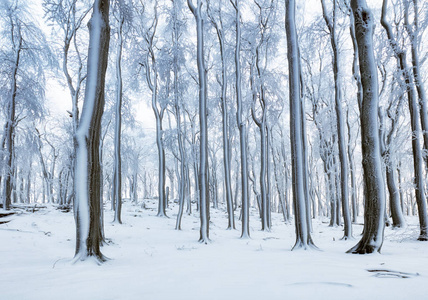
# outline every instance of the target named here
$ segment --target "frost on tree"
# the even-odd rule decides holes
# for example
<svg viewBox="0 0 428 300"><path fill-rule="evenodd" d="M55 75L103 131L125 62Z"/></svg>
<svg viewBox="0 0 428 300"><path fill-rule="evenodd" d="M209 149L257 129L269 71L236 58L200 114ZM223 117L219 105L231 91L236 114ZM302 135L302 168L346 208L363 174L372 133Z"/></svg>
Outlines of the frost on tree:
<svg viewBox="0 0 428 300"><path fill-rule="evenodd" d="M302 119L304 116L301 94L300 69L300 56L298 46L298 40L295 19L295 1L289 0L286 3L286 14L285 23L287 39L287 46L289 70L289 91L290 113L290 135L292 162L292 180L293 202L295 219L296 235L296 242L293 249L307 249L315 246L312 240L310 232L310 217L307 213L307 208L308 202L306 198L307 194L305 191L305 178L307 175L305 160L305 153L304 132L303 127L304 123Z"/></svg>
<svg viewBox="0 0 428 300"><path fill-rule="evenodd" d="M0 72L1 76L0 101L2 105L2 115L1 120L5 122L0 143L0 182L3 186L1 206L5 209L10 209L13 200L18 198L17 178L18 180L17 152L19 145L14 145L19 141L18 136L20 132L19 127L22 123L33 122L44 114L43 102L45 98L45 69L52 67L54 60L44 35L33 20L33 17L28 10L28 4L23 1L11 1L1 0L0 5ZM30 127L34 127L32 123Z"/></svg>
<svg viewBox="0 0 428 300"><path fill-rule="evenodd" d="M76 135L77 151L76 149L75 184L76 196L74 204L74 212L76 224L76 244L75 261L84 260L92 256L99 262L106 260L99 249L102 241L100 216L101 212L100 202L101 198L100 191L100 179L101 169L99 153L101 122L105 101L104 97L105 77L107 65L110 34L109 19L109 0L95 0L89 26L90 35L88 55L88 70L84 103L78 129Z"/></svg>
<svg viewBox="0 0 428 300"><path fill-rule="evenodd" d="M410 70L407 65L406 53L405 49L401 49L395 38L392 27L386 19L387 1L383 0L381 23L385 29L388 37L389 43L394 53L400 72L405 84L403 88L407 93L411 124L412 136L412 149L413 159L416 202L418 206L418 211L420 226L420 235L418 240L424 241L428 241L428 222L424 182L423 167L423 158L420 135L421 131L421 127L418 116L419 114L420 106L418 102L413 79Z"/></svg>
<svg viewBox="0 0 428 300"><path fill-rule="evenodd" d="M248 171L247 152L247 135L246 122L243 118L242 90L241 85L241 33L240 20L241 16L239 0L231 0L231 4L234 6L235 10L236 41L235 56L235 78L236 84L235 88L236 92L237 109L236 116L240 139L241 174L242 216L242 229L241 238L250 238L249 227L249 209L248 180L249 175Z"/></svg>
<svg viewBox="0 0 428 300"><path fill-rule="evenodd" d="M333 52L332 64L333 68L335 88L335 105L338 143L340 170L340 197L342 201L342 211L344 219L344 239L352 238L352 227L349 207L348 174L348 165L346 149L345 128L342 104L342 94L343 84L341 79L342 75L340 60L339 39L337 29L338 25L337 16L339 9L335 0L333 2L333 8L332 17L329 16L327 10L325 0L321 0L324 19L329 31L330 37L330 41Z"/></svg>
<svg viewBox="0 0 428 300"><path fill-rule="evenodd" d="M364 174L365 196L364 227L364 231L363 236L359 243L348 251L348 253L364 254L368 253L379 252L383 243L385 222L384 216L385 212L385 190L382 171L379 136L378 129L378 90L377 67L374 55L373 46L373 32L374 26L372 13L368 8L365 0L352 0L351 5L354 17L355 31L359 54L359 63L363 93L361 112L361 120L362 158Z"/></svg>
<svg viewBox="0 0 428 300"><path fill-rule="evenodd" d="M201 9L202 5L202 0L197 0L197 6L195 7L191 0L187 1L190 10L194 16L196 22L197 38L197 60L199 83L199 112L200 134L200 152L199 187L200 219L201 223L200 232L200 237L199 241L202 243L209 243L209 196L208 173L208 141L207 118L207 81L206 70L204 60L204 44L203 40L204 36L204 22Z"/></svg>

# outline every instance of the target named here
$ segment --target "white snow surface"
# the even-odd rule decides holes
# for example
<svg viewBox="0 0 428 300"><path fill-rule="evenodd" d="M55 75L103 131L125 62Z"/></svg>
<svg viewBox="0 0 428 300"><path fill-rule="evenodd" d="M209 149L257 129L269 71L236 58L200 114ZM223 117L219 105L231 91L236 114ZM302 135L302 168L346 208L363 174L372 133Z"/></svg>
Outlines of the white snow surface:
<svg viewBox="0 0 428 300"><path fill-rule="evenodd" d="M251 211L251 239L240 239L240 230L225 230L227 223L226 209L211 209L210 237L213 242L207 245L198 243L199 233L199 218L197 213L191 216L183 215L182 231L174 231L177 208L173 203L167 210L170 219L156 217L157 200L144 200L146 208L142 208L142 201L137 205L125 201L123 208L123 225L112 224L113 214L109 209L105 213L105 231L109 244L102 247L102 252L111 259L100 266L93 261L72 263L75 246L75 226L72 212L64 213L51 206L34 213L24 211L6 218L11 222L0 225L0 299L10 300L19 299L92 299L199 299L330 299L428 299L428 243L415 241L419 234L416 217L407 217L408 228L395 230L390 227L386 228L382 254L358 255L344 253L357 243L362 225L353 225L355 240L342 241L343 231L341 227L328 227L328 219L313 219L313 239L320 250L290 250L295 243L294 224L285 224L280 214L272 214L273 224L271 232L261 232L256 210ZM371 272L367 270L387 270L396 272ZM236 221L237 228L241 228L240 222Z"/></svg>

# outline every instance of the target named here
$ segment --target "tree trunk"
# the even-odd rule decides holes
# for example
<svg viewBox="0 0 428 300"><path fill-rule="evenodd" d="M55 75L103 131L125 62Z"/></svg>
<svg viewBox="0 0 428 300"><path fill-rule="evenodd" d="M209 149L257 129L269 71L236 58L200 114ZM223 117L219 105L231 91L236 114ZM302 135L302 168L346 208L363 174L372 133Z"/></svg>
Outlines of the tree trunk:
<svg viewBox="0 0 428 300"><path fill-rule="evenodd" d="M122 223L121 219L122 197L122 181L121 158L121 147L122 107L122 70L121 66L122 52L123 38L122 33L122 29L124 21L124 17L122 12L120 8L118 8L120 16L118 21L119 25L118 32L117 51L116 60L116 100L115 115L114 158L113 195L113 200L115 204L114 218L113 222L120 224Z"/></svg>
<svg viewBox="0 0 428 300"><path fill-rule="evenodd" d="M5 129L5 147L6 153L5 157L6 165L4 178L3 201L3 209L9 210L11 205L12 199L12 187L13 183L12 179L13 163L15 120L16 99L17 91L17 75L18 69L20 65L20 61L22 46L22 37L20 33L20 28L18 28L18 37L15 36L14 30L12 25L12 38L17 40L17 44L14 49L15 53L14 66L12 72L11 88L10 93L10 97L9 101L7 105L7 117Z"/></svg>
<svg viewBox="0 0 428 300"><path fill-rule="evenodd" d="M355 223L357 222L357 216L358 218L357 210L357 206L358 204L356 192L357 188L356 184L355 167L353 150L351 144L352 135L351 134L351 126L349 120L349 110L348 108L346 115L347 126L348 132L348 157L350 174L351 182L351 193L352 215L352 222Z"/></svg>
<svg viewBox="0 0 428 300"><path fill-rule="evenodd" d="M428 105L425 90L421 76L419 54L418 46L419 42L418 39L419 29L418 4L418 0L412 0L413 4L414 16L413 27L409 22L409 4L410 0L405 0L404 5L405 9L404 10L405 14L404 18L405 26L410 38L411 45L412 61L414 80L419 99L420 115L422 131L424 143L423 143L425 151L428 151ZM426 167L428 170L428 155L425 153L425 159Z"/></svg>
<svg viewBox="0 0 428 300"><path fill-rule="evenodd" d="M365 0L351 0L352 11L354 15L356 36L359 53L359 61L363 94L363 99L361 107L362 149L365 192L364 231L363 236L359 243L348 251L348 253L364 254L375 252L380 252L384 238L384 229L385 225L384 220L385 204L384 185L382 173L378 128L378 87L376 61L374 56L373 45L373 37L374 21L372 13L368 8Z"/></svg>
<svg viewBox="0 0 428 300"><path fill-rule="evenodd" d="M393 34L392 28L386 19L387 0L383 0L381 23L387 33L389 42L392 49L405 82L404 88L407 92L408 102L411 121L412 137L412 147L414 166L414 171L416 200L418 208L420 227L420 235L418 240L424 241L428 241L428 228L427 205L425 194L423 167L423 161L420 137L419 108L413 81L407 66L406 57L406 53L399 46Z"/></svg>
<svg viewBox="0 0 428 300"><path fill-rule="evenodd" d="M109 18L109 0L95 0L89 27L90 37L88 55L88 73L85 94L85 100L79 125L76 135L76 161L75 184L76 196L74 206L74 212L76 224L76 246L75 261L87 259L92 256L100 263L106 260L100 250L102 238L100 234L100 170L99 151L101 124L101 119L104 108L104 95L105 77L108 60L108 51L110 35Z"/></svg>
<svg viewBox="0 0 428 300"><path fill-rule="evenodd" d="M242 216L242 229L241 238L250 238L249 225L249 208L248 185L247 139L246 124L244 119L243 121L243 111L241 81L241 59L240 55L241 47L241 30L240 23L241 21L239 0L234 1L230 0L235 9L236 42L235 55L235 77L236 83L235 83L237 107L237 125L239 130L240 140L241 171L241 194L242 200L241 204Z"/></svg>
<svg viewBox="0 0 428 300"><path fill-rule="evenodd" d="M337 21L336 22L337 14L336 1L333 1L333 15L332 19L328 18L325 4L325 0L321 0L323 11L323 16L330 33L330 40L333 52L333 57L332 61L335 86L335 106L337 126L340 172L340 192L342 204L342 212L344 219L344 239L352 238L352 226L349 208L348 192L348 166L346 149L345 128L342 107L342 95L340 77L341 76L339 60L338 38L336 33Z"/></svg>
<svg viewBox="0 0 428 300"><path fill-rule="evenodd" d="M305 190L305 174L304 151L302 120L303 115L301 102L300 69L300 61L297 32L295 20L295 0L288 0L285 2L286 8L285 27L286 29L289 72L289 82L290 120L290 136L292 163L292 174L293 202L295 219L296 237L296 242L293 249L297 249L301 248L306 250L310 247L316 247L313 243L308 225L307 214L306 208L307 202Z"/></svg>
<svg viewBox="0 0 428 300"><path fill-rule="evenodd" d="M200 135L200 154L199 177L199 187L200 219L201 224L200 229L200 237L199 242L207 244L209 241L209 196L208 173L208 142L207 119L207 78L204 57L204 22L201 9L202 5L202 0L197 0L197 8L193 5L192 0L188 0L187 3L196 21L197 41L197 61L199 81L199 113Z"/></svg>

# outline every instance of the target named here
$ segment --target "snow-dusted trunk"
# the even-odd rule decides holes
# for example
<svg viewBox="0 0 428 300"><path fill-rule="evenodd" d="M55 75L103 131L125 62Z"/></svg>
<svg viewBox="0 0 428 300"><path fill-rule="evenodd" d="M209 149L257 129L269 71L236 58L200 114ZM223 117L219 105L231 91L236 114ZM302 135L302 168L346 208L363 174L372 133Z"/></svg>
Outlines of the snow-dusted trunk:
<svg viewBox="0 0 428 300"><path fill-rule="evenodd" d="M273 160L274 176L275 184L277 191L279 199L279 202L284 219L285 223L286 222L288 221L286 203L286 198L287 193L285 183L284 185L286 175L287 174L283 173L281 174L279 169L281 157L280 153L279 152L276 156L275 154L274 147L271 147L272 156ZM273 139L272 134L271 134L270 138ZM285 176L281 176L281 175L285 175Z"/></svg>
<svg viewBox="0 0 428 300"><path fill-rule="evenodd" d="M159 175L158 180L158 212L157 216L166 217L166 206L165 183L166 179L165 152L163 142L163 130L162 126L163 116L165 109L164 107L158 108L158 75L157 64L155 54L155 50L154 39L156 31L158 19L157 10L157 2L155 5L155 14L152 26L151 25L152 31L147 33L146 39L148 50L146 61L144 65L146 70L146 80L151 93L151 105L155 116L156 130L156 143L158 151L158 171Z"/></svg>
<svg viewBox="0 0 428 300"><path fill-rule="evenodd" d="M401 49L395 38L391 26L386 19L387 4L387 0L383 0L381 24L385 28L391 48L394 52L397 63L403 76L407 93L411 124L412 134L412 150L413 154L416 201L418 206L419 219L420 223L420 235L418 240L428 241L428 228L427 205L424 182L423 163L420 134L421 130L419 120L419 108L413 79L407 65L406 56L406 52L402 49Z"/></svg>
<svg viewBox="0 0 428 300"><path fill-rule="evenodd" d="M363 91L361 80L360 70L358 62L359 56L358 44L357 41L355 29L355 21L353 13L351 13L350 16L350 33L353 45L353 63L352 67L353 77L357 85L357 101L361 118L362 109L362 105Z"/></svg>
<svg viewBox="0 0 428 300"><path fill-rule="evenodd" d="M187 3L196 21L197 41L197 60L199 83L199 113L200 135L200 155L199 178L199 187L200 219L201 223L200 232L200 237L199 241L202 243L209 243L209 197L208 174L208 141L207 118L207 78L204 57L204 21L201 9L202 5L202 1L198 0L196 8L193 4L192 0L188 0Z"/></svg>
<svg viewBox="0 0 428 300"><path fill-rule="evenodd" d="M114 164L113 187L113 200L115 204L114 214L114 218L113 222L121 224L122 192L122 181L121 158L121 146L122 106L122 95L123 91L121 62L122 56L122 51L123 41L122 30L124 21L124 17L122 13L119 19L118 38L117 44L116 63L116 95L115 118L114 141Z"/></svg>
<svg viewBox="0 0 428 300"><path fill-rule="evenodd" d="M352 226L349 207L348 174L348 164L347 157L345 131L344 118L342 108L342 84L340 80L342 75L341 73L339 61L339 51L337 31L337 6L336 1L333 1L333 15L331 19L327 14L327 10L325 4L325 0L321 0L323 12L323 16L330 33L330 41L333 52L333 57L332 62L335 86L335 101L336 123L338 138L338 146L339 154L338 152L340 167L340 193L342 204L342 212L344 220L344 239L352 238Z"/></svg>
<svg viewBox="0 0 428 300"><path fill-rule="evenodd" d="M378 87L376 61L374 56L373 45L373 37L374 21L372 13L368 8L365 0L352 0L351 5L354 16L355 24L355 30L359 54L359 63L363 93L363 97L361 115L362 160L364 172L365 198L364 225L364 231L363 236L359 243L347 252L352 253L364 254L375 252L380 252L383 243L385 222L384 218L385 208L384 182L383 182L379 140L378 127Z"/></svg>
<svg viewBox="0 0 428 300"><path fill-rule="evenodd" d="M152 107L155 114L156 126L156 141L158 152L158 168L159 172L158 185L158 199L159 197L158 206L158 216L165 217L166 215L166 206L165 183L166 179L165 168L166 170L165 161L165 152L164 148L162 134L163 136L162 121L162 117L163 113L159 111L156 104L157 102L157 76L156 74L153 82L152 99Z"/></svg>
<svg viewBox="0 0 428 300"><path fill-rule="evenodd" d="M5 147L6 153L4 159L6 163L6 167L4 171L3 203L3 208L7 210L9 209L12 202L13 178L13 162L14 140L16 106L17 84L17 74L20 63L21 54L23 42L21 34L20 27L18 27L17 37L15 35L14 26L12 26L11 33L13 41L15 38L17 43L15 46L14 53L15 51L14 64L11 76L11 86L9 100L7 104L6 121L4 137Z"/></svg>
<svg viewBox="0 0 428 300"><path fill-rule="evenodd" d="M234 215L232 194L231 181L231 171L230 166L231 158L229 135L228 133L229 129L229 120L226 94L227 90L226 65L223 50L222 52L222 103L222 121L223 143L223 159L225 182L226 198L228 217L228 229L235 229L235 224ZM224 41L221 42L224 43Z"/></svg>
<svg viewBox="0 0 428 300"><path fill-rule="evenodd" d="M179 196L179 210L177 215L176 226L176 230L181 230L181 221L184 209L184 203L186 196L186 181L187 176L186 171L187 167L187 163L184 145L183 142L183 131L181 125L181 105L179 95L179 81L178 83L179 69L178 62L177 51L174 51L173 56L174 90L174 106L176 119L177 133L177 141L179 150L180 158L180 169ZM180 33L178 32L177 19L177 11L176 4L177 3L173 2L174 7L173 10L173 22L174 26L173 37L173 47L178 47Z"/></svg>
<svg viewBox="0 0 428 300"><path fill-rule="evenodd" d="M178 135L177 137L180 156L180 171L179 194L179 210L177 215L176 226L175 230L181 230L181 219L183 214L185 197L186 195L186 162L185 151L183 143L182 131L181 126L181 118L180 105L178 102L178 96L175 92L175 112L177 125L177 129ZM174 66L174 75L175 79L174 80L176 84L177 78L177 74L178 74L176 66Z"/></svg>
<svg viewBox="0 0 428 300"><path fill-rule="evenodd" d="M253 97L252 110L252 117L254 122L259 129L260 135L260 174L259 178L260 190L260 201L259 205L261 221L262 225L260 229L264 231L270 229L268 218L268 208L267 185L267 135L265 105L263 87L262 85L258 86L257 87L255 83L256 81L254 69L254 65L256 65L258 70L258 55L254 58L255 62L250 66L251 82L251 86ZM256 115L255 108L255 104L258 98L257 92L260 88L260 100L262 111L261 120ZM258 49L256 51L258 54Z"/></svg>
<svg viewBox="0 0 428 300"><path fill-rule="evenodd" d="M356 184L355 167L353 152L354 152L351 143L351 137L352 139L351 131L351 127L349 119L349 110L347 110L346 117L347 126L348 134L348 155L349 167L351 182L351 193L352 215L352 222L355 223L357 222L357 216L358 218L357 209L357 204L358 206L356 192L357 188Z"/></svg>
<svg viewBox="0 0 428 300"><path fill-rule="evenodd" d="M404 19L407 32L408 32L411 44L412 62L414 81L418 95L419 99L420 113L421 124L424 142L424 150L428 152L428 105L425 90L421 76L421 72L419 54L419 49L418 47L419 43L418 36L420 34L419 30L419 9L418 0L405 0L404 5L405 18ZM409 21L409 1L413 1L414 18L412 26ZM425 155L426 168L428 168L428 155Z"/></svg>
<svg viewBox="0 0 428 300"><path fill-rule="evenodd" d="M102 240L100 226L100 197L100 168L99 151L101 124L101 119L104 108L104 95L105 77L108 60L108 50L110 37L109 16L109 0L95 0L89 26L90 37L88 55L88 72L85 93L85 99L78 129L76 133L76 156L75 187L76 195L74 205L74 212L76 224L76 246L75 261L84 260L90 257L95 257L99 263L105 260L99 248Z"/></svg>
<svg viewBox="0 0 428 300"><path fill-rule="evenodd" d="M230 0L235 9L236 42L235 55L235 75L236 83L235 83L237 107L237 125L239 130L240 140L241 171L241 191L242 203L241 201L242 212L241 216L242 220L242 229L241 238L250 238L249 227L249 209L248 186L248 174L247 149L246 122L243 118L241 79L241 42L240 11L239 0L234 1Z"/></svg>
<svg viewBox="0 0 428 300"><path fill-rule="evenodd" d="M380 125L381 126L380 133L381 153L383 158L385 162L386 182L389 194L390 209L394 227L404 227L406 223L402 212L400 200L399 195L399 190L396 183L396 168L394 160L393 153L390 153L390 149L392 145L392 136L396 133L398 122L399 114L399 110L401 110L401 106L402 100L400 99L399 103L396 108L394 115L390 112L388 112L388 115L391 120L391 127L387 135L385 131L384 118L385 112L380 111L379 115Z"/></svg>
<svg viewBox="0 0 428 300"><path fill-rule="evenodd" d="M49 203L53 203L54 199L53 198L53 185L51 176L48 171L46 166L44 156L43 158L42 147L41 136L38 130L36 128L35 130L36 132L38 136L37 135L37 140L38 154L41 167L45 186L46 186L46 190L47 198Z"/></svg>
<svg viewBox="0 0 428 300"><path fill-rule="evenodd" d="M289 91L290 113L290 126L292 166L292 178L293 202L295 219L296 235L296 242L293 249L307 249L314 245L309 231L306 208L307 203L305 189L305 171L303 142L302 139L303 135L302 120L300 78L300 59L298 45L298 40L295 19L295 0L288 0L285 2L286 10L285 24L287 39L287 45L289 72Z"/></svg>
<svg viewBox="0 0 428 300"><path fill-rule="evenodd" d="M223 147L223 156L224 176L225 180L224 184L225 189L226 199L228 218L228 225L227 229L235 229L235 224L234 217L232 193L231 182L231 173L230 164L231 160L230 155L229 120L228 108L227 101L227 71L225 53L225 42L224 33L221 16L221 12L219 15L220 21L221 22L217 23L213 19L212 22L216 30L220 48L221 64L221 96L222 125Z"/></svg>

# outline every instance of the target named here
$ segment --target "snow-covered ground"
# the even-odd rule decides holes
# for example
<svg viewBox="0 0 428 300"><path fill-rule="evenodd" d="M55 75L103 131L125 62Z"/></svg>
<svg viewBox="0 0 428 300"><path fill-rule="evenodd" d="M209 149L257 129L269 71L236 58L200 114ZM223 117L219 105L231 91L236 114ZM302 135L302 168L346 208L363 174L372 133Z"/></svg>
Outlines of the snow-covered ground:
<svg viewBox="0 0 428 300"><path fill-rule="evenodd" d="M253 210L251 221L251 240L239 240L240 230L225 230L227 221L224 210L211 210L210 245L199 244L199 220L197 215L183 217L182 231L174 231L176 207L168 208L169 219L156 217L156 203L152 200L145 200L147 209L128 203L123 204L123 225L112 225L113 215L108 209L105 214L105 232L110 243L102 248L103 254L112 259L100 266L92 262L71 264L75 243L75 227L72 213L64 213L53 208L44 209L34 213L27 212L8 217L11 221L0 225L0 299L8 300L21 299L71 299L76 300L93 299L200 299L247 299L389 299L428 299L428 242L415 241L418 235L417 218L408 218L409 225L406 229L394 230L387 228L382 254L364 255L354 255L344 253L357 242L362 229L361 225L353 225L355 240L341 241L342 229L328 227L327 220L313 220L313 239L321 251L290 251L295 241L294 224L284 224L280 214L273 214L272 232L260 232L260 223Z"/></svg>

